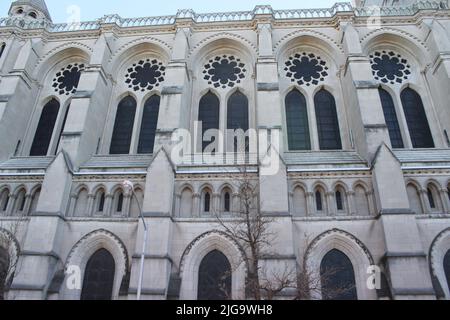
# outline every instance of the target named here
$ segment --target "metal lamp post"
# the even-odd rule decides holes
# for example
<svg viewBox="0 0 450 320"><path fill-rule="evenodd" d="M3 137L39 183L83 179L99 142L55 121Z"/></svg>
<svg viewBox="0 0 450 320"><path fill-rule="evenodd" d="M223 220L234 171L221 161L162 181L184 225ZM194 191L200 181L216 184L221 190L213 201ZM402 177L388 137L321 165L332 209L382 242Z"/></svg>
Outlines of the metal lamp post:
<svg viewBox="0 0 450 320"><path fill-rule="evenodd" d="M134 189L134 185L131 181L127 180L122 183L122 184L124 188L130 190L132 194L136 199L140 215L144 228L144 234L143 245L141 255L140 268L138 284L137 293L137 300L141 299L142 286L144 271L145 254L147 245L148 233L148 228L144 218L141 206L138 199L135 194Z"/></svg>

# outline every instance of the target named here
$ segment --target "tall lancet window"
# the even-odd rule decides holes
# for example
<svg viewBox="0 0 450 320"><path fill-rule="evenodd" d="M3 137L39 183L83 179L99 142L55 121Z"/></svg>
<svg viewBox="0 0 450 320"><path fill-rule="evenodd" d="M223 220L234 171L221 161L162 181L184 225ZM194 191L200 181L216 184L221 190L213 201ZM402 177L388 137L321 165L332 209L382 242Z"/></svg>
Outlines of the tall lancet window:
<svg viewBox="0 0 450 320"><path fill-rule="evenodd" d="M127 96L121 100L118 106L116 116L110 149L110 154L130 154L130 149L132 136L135 116L136 108L136 101L132 96Z"/></svg>
<svg viewBox="0 0 450 320"><path fill-rule="evenodd" d="M210 91L201 98L199 105L199 112L198 121L202 123L202 151L204 151L209 145L213 143L218 143L214 139L214 137L212 141L205 141L205 133L209 130L215 129L217 130L219 129L220 107L220 102L217 96Z"/></svg>
<svg viewBox="0 0 450 320"><path fill-rule="evenodd" d="M311 148L307 109L306 100L303 94L296 90L292 90L286 97L285 102L288 139L289 150L293 151L302 150L310 150Z"/></svg>
<svg viewBox="0 0 450 320"><path fill-rule="evenodd" d="M340 131L336 108L336 104L333 95L326 90L322 89L316 94L314 99L319 139L320 147L321 150L338 150L342 149L342 144L340 135Z"/></svg>
<svg viewBox="0 0 450 320"><path fill-rule="evenodd" d="M404 144L402 138L397 116L395 108L394 102L391 95L385 90L379 87L379 93L382 105L382 107L387 127L388 127L391 143L393 148L404 148Z"/></svg>
<svg viewBox="0 0 450 320"><path fill-rule="evenodd" d="M414 148L434 148L435 146L421 97L417 92L410 88L405 88L401 94L401 98L406 119L411 138L412 144Z"/></svg>
<svg viewBox="0 0 450 320"><path fill-rule="evenodd" d="M138 149L138 154L149 154L153 153L154 146L159 114L160 101L160 97L157 95L153 95L145 102L142 120L141 127L139 144Z"/></svg>
<svg viewBox="0 0 450 320"><path fill-rule="evenodd" d="M59 111L60 105L56 99L52 99L43 108L30 152L30 156L46 156L48 152Z"/></svg>
<svg viewBox="0 0 450 320"><path fill-rule="evenodd" d="M236 131L237 130L242 130L245 134L249 129L249 119L248 100L246 96L242 93L240 91L236 91L228 100L227 113L227 129ZM245 144L242 146L240 145L239 141L235 135L233 146L234 144L233 152L243 152L242 148L243 146L247 152L249 149L249 139L246 138L241 141L240 142Z"/></svg>

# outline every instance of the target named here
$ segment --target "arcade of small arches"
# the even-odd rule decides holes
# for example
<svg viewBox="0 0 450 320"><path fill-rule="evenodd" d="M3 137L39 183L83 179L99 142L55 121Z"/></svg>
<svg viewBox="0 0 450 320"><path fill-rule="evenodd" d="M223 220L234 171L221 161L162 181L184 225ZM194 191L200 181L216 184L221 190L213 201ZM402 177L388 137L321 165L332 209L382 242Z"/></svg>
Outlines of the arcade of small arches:
<svg viewBox="0 0 450 320"><path fill-rule="evenodd" d="M36 211L37 205L41 191L41 187L40 183L35 185L20 185L15 187L7 185L0 186L0 216L27 216L31 215Z"/></svg>
<svg viewBox="0 0 450 320"><path fill-rule="evenodd" d="M338 69L337 62L329 58L329 54L319 55L320 50L314 49L306 50L304 46L296 49L294 54L280 53L280 91L282 95L287 151L336 150L347 149L350 144L342 97L332 88L339 83L338 74L333 73ZM113 128L106 127L103 134L101 151L111 154L150 154L154 152L162 90L167 62L153 52L146 55L141 53L138 58L128 57L128 61L136 61L132 64L125 62L116 76L119 84L114 94L117 99L110 105ZM243 52L242 57L229 53L236 51L226 49L223 54L215 47L212 54L202 57L191 57L192 61L203 62L193 67L199 75L193 90L192 110L188 112L192 128L195 121L202 121L202 134L211 129L241 129L245 131L257 125L254 120L255 116L254 97L251 91L253 79L250 75L252 61ZM417 75L420 71L419 64L396 51L378 49L370 53L374 78L380 85L379 93L382 107L393 148L435 148L437 131L430 120L429 101L422 100L422 92L417 89L423 87ZM49 95L52 90L43 90L40 101L44 101L39 121L35 120L30 132L34 132L33 142L29 150L22 150L32 156L43 156L56 153L69 111L71 98L76 90L84 69L88 67L87 57L73 61L67 59L56 68L50 68L48 79L58 79L61 94ZM288 62L283 61L285 55ZM201 150L206 148L205 142ZM399 52L405 51L400 47Z"/></svg>
<svg viewBox="0 0 450 320"><path fill-rule="evenodd" d="M407 191L411 209L417 214L447 213L450 213L450 181L448 181L446 185L435 180L430 180L422 182L412 179L407 179Z"/></svg>
<svg viewBox="0 0 450 320"><path fill-rule="evenodd" d="M290 209L293 217L325 216L363 216L367 217L376 215L376 210L373 191L363 182L355 182L351 188L348 188L346 184L342 182L336 182L330 189L323 183L317 182L309 189L304 183L294 181L292 189L289 195L290 203Z"/></svg>
<svg viewBox="0 0 450 320"><path fill-rule="evenodd" d="M136 185L133 193L128 190L124 190L121 185L115 185L110 188L102 184L91 188L85 184L75 186L70 198L69 208L67 214L68 217L101 217L124 218L135 218L139 217L143 202L144 196L144 190L142 186Z"/></svg>

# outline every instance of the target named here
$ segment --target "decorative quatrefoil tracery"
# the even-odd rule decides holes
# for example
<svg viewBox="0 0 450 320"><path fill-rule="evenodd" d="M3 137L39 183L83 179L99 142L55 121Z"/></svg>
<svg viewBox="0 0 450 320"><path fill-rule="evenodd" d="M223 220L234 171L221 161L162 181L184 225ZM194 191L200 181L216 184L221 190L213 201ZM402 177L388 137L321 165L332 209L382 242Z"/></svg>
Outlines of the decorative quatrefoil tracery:
<svg viewBox="0 0 450 320"><path fill-rule="evenodd" d="M397 83L401 84L405 79L406 81L411 73L411 67L408 63L406 59L402 58L402 56L392 51L375 51L370 57L372 68L372 72L374 76L375 80L381 81L381 82L386 84L388 83L393 84Z"/></svg>
<svg viewBox="0 0 450 320"><path fill-rule="evenodd" d="M52 86L57 93L61 95L66 94L64 95L69 95L75 93L80 79L81 73L85 68L84 64L73 63L63 68L58 72L56 74L53 80L53 84Z"/></svg>
<svg viewBox="0 0 450 320"><path fill-rule="evenodd" d="M328 74L328 68L325 61L318 56L312 53L308 54L304 52L302 54L298 53L290 57L288 61L285 62L285 66L286 76L291 79L291 82L295 82L299 85L316 85L320 82L324 81Z"/></svg>
<svg viewBox="0 0 450 320"><path fill-rule="evenodd" d="M212 85L216 88L222 87L224 89L228 87L233 87L241 82L245 77L246 70L245 65L240 59L233 56L224 55L222 56L218 56L210 60L204 67L204 80L208 80L208 84Z"/></svg>
<svg viewBox="0 0 450 320"><path fill-rule="evenodd" d="M141 60L131 66L127 71L125 83L129 85L127 86L135 91L142 91L151 90L156 87L157 87L164 81L165 71L165 67L162 62L155 59L147 59L145 60Z"/></svg>

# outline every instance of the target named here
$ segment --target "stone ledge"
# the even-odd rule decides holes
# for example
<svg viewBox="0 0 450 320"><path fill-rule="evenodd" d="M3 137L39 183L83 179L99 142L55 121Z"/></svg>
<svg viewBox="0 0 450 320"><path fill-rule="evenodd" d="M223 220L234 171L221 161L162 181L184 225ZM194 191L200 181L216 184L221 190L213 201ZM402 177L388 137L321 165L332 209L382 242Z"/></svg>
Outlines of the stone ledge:
<svg viewBox="0 0 450 320"><path fill-rule="evenodd" d="M436 294L434 289L432 288L396 288L398 289L392 288L392 292L394 296L402 296L421 295L430 295L435 296Z"/></svg>
<svg viewBox="0 0 450 320"><path fill-rule="evenodd" d="M141 291L142 294L145 295L161 296L165 296L166 294L166 290L164 289L149 289L143 288ZM137 294L137 288L129 288L128 293L131 294Z"/></svg>
<svg viewBox="0 0 450 320"><path fill-rule="evenodd" d="M279 84L277 83L257 83L257 90L260 91L278 91L279 89Z"/></svg>

